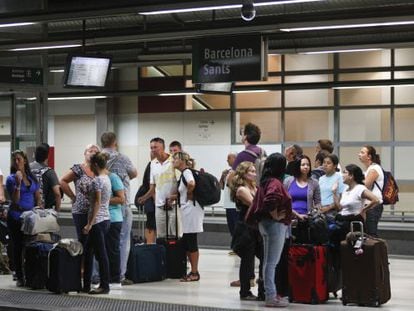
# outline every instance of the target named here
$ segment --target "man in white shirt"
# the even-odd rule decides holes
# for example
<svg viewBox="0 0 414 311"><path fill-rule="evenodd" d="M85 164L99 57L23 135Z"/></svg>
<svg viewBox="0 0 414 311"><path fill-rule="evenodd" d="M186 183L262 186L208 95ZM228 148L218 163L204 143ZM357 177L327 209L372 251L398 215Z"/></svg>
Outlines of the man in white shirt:
<svg viewBox="0 0 414 311"><path fill-rule="evenodd" d="M150 143L151 152L155 155L155 159L151 161L150 188L142 197L138 198L138 202L142 204L155 193L155 213L157 233L157 237L165 237L167 234L167 213L168 215L168 235L176 235L176 211L178 210L177 220L178 228L178 236L182 236L181 231L179 211L176 207L177 202L170 200L170 196L177 194L177 183L171 155L165 152L165 141L161 138L157 137L152 139Z"/></svg>

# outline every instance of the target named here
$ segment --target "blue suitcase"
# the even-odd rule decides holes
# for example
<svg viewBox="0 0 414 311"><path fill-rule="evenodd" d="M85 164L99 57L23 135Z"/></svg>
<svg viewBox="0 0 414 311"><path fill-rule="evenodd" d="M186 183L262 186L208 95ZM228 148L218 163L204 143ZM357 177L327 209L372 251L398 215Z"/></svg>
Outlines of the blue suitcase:
<svg viewBox="0 0 414 311"><path fill-rule="evenodd" d="M46 284L46 288L50 291L58 294L63 293L67 293L73 291L80 292L82 288L81 277L81 265L82 255L73 256L64 248L57 246L51 250L49 256L48 275L48 279Z"/></svg>
<svg viewBox="0 0 414 311"><path fill-rule="evenodd" d="M164 246L155 244L136 244L131 247L127 268L126 277L135 283L139 283L156 281L160 281L166 279L166 251Z"/></svg>
<svg viewBox="0 0 414 311"><path fill-rule="evenodd" d="M48 260L49 251L53 248L53 243L33 242L25 247L24 254L24 264L25 286L34 289L41 289L45 288L47 280Z"/></svg>

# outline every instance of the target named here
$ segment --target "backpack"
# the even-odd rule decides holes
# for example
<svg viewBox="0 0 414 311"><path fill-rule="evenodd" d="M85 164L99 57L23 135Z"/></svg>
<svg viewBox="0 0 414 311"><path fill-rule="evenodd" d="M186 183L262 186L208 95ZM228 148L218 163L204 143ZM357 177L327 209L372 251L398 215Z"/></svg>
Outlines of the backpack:
<svg viewBox="0 0 414 311"><path fill-rule="evenodd" d="M260 182L260 181L263 171L264 164L267 157L265 150L261 148L260 154L259 155L254 152L250 150L246 149L244 151L254 156L256 159L254 163L256 171L256 182L257 186Z"/></svg>
<svg viewBox="0 0 414 311"><path fill-rule="evenodd" d="M43 208L45 205L45 198L43 190L43 175L52 168L49 167L47 166L39 169L31 169L31 173L35 176L39 185L40 200L40 204Z"/></svg>
<svg viewBox="0 0 414 311"><path fill-rule="evenodd" d="M383 204L386 205L396 204L399 200L398 194L399 190L397 183L391 172L383 170L384 177L384 181L383 188L381 189L376 181L374 182L377 187L381 190L382 194Z"/></svg>
<svg viewBox="0 0 414 311"><path fill-rule="evenodd" d="M203 171L203 172L192 169L190 169L193 175L196 185L193 194L194 200L198 202L201 207L204 208L204 206L215 204L220 201L221 192L221 188L219 182L216 177L208 173ZM187 182L182 173L179 182L183 181L184 185L187 186Z"/></svg>

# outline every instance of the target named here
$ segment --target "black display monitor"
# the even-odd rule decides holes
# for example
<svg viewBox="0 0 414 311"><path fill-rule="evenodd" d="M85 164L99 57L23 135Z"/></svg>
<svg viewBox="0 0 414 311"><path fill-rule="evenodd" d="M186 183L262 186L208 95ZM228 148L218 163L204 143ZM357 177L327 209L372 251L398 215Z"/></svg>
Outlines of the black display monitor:
<svg viewBox="0 0 414 311"><path fill-rule="evenodd" d="M95 88L101 88L105 87L110 68L111 68L111 62L112 58L109 56L98 55L100 56L78 55L70 55L67 60L64 79L64 87L72 87Z"/></svg>
<svg viewBox="0 0 414 311"><path fill-rule="evenodd" d="M232 93L233 87L233 82L225 82L221 83L205 83L197 84L196 87L196 91L200 93L207 93L223 95L229 95Z"/></svg>

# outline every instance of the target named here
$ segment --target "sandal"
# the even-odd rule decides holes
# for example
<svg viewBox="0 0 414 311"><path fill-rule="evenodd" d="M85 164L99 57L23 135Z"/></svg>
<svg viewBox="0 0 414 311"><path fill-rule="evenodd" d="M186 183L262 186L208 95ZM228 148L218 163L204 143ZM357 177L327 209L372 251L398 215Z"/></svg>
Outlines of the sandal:
<svg viewBox="0 0 414 311"><path fill-rule="evenodd" d="M192 273L194 272L191 272L186 275L186 276L181 279L180 278L180 282L188 282L199 281L200 279L200 274L198 272Z"/></svg>

